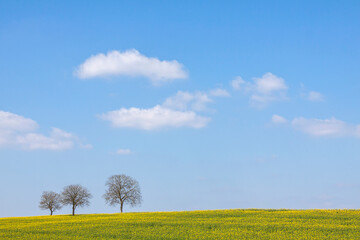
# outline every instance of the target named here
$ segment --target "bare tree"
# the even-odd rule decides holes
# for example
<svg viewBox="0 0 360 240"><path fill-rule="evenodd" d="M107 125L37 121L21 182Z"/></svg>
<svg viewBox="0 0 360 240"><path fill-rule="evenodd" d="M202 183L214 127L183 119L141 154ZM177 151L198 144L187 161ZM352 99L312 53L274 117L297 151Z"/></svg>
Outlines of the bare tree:
<svg viewBox="0 0 360 240"><path fill-rule="evenodd" d="M61 204L61 198L60 194L50 191L44 191L42 194L41 199L38 207L44 210L50 210L50 215L53 215L53 212L57 210L61 209L62 205Z"/></svg>
<svg viewBox="0 0 360 240"><path fill-rule="evenodd" d="M65 187L64 188L62 194L62 200L61 200L64 205L71 205L72 207L72 215L75 215L75 211L77 207L81 207L88 206L90 205L90 201L89 201L92 196L88 190L84 187L78 184L74 185L69 185Z"/></svg>
<svg viewBox="0 0 360 240"><path fill-rule="evenodd" d="M123 210L123 204L129 204L133 206L140 204L142 199L139 184L136 180L129 176L121 174L123 175L114 175L109 178L106 183L107 188L106 192L103 197L104 197L107 203L111 206L118 204L120 205L120 210L122 214Z"/></svg>

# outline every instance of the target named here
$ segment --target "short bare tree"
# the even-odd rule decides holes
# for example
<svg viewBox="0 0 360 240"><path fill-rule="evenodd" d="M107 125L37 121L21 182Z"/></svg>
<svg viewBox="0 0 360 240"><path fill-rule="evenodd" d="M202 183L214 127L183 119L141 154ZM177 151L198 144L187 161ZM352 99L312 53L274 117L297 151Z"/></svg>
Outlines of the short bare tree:
<svg viewBox="0 0 360 240"><path fill-rule="evenodd" d="M50 191L44 191L42 194L41 199L39 204L39 208L45 210L50 210L50 215L53 215L53 212L57 210L61 209L62 205L61 204L61 198L60 194Z"/></svg>
<svg viewBox="0 0 360 240"><path fill-rule="evenodd" d="M142 198L139 184L136 180L129 176L121 174L123 175L114 175L109 178L106 183L107 188L106 192L103 197L105 198L106 202L111 206L118 204L120 205L120 212L123 213L123 204L130 204L131 206L135 206L141 203Z"/></svg>
<svg viewBox="0 0 360 240"><path fill-rule="evenodd" d="M61 192L62 197L61 202L65 205L71 205L72 207L72 214L74 217L76 208L79 207L89 206L90 205L90 201L89 201L92 196L88 190L84 187L78 184L74 185L69 185L65 187L64 188L62 194Z"/></svg>

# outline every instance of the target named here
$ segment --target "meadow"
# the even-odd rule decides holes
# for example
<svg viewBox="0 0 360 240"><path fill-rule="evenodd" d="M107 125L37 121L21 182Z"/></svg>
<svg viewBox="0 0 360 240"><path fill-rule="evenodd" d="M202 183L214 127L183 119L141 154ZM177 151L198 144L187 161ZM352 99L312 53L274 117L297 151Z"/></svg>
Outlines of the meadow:
<svg viewBox="0 0 360 240"><path fill-rule="evenodd" d="M217 210L201 211L134 213L112 214L63 215L9 218L0 218L0 239L147 239L151 240L164 239L288 239L360 239L360 210L277 210L240 209L236 210Z"/></svg>

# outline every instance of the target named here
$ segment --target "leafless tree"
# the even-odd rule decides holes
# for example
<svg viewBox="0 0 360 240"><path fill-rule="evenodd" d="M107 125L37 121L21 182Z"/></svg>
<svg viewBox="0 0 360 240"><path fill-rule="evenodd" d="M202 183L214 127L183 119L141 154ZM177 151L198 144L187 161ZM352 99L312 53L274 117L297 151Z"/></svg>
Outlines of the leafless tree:
<svg viewBox="0 0 360 240"><path fill-rule="evenodd" d="M111 206L118 204L120 205L120 210L122 214L123 210L123 204L129 204L133 206L140 204L142 199L139 184L136 180L129 176L121 174L123 175L114 175L109 178L106 183L107 188L106 192L103 197L104 197L107 203Z"/></svg>
<svg viewBox="0 0 360 240"><path fill-rule="evenodd" d="M84 187L78 184L74 185L71 185L64 187L62 194L62 198L61 200L64 205L71 205L72 207L72 215L75 215L75 211L77 207L81 207L88 206L90 205L90 201L89 201L92 196L88 190Z"/></svg>
<svg viewBox="0 0 360 240"><path fill-rule="evenodd" d="M60 194L50 191L44 191L42 194L40 202L39 207L40 208L44 210L50 210L50 215L53 215L53 212L57 210L61 209L62 205L61 204L61 198Z"/></svg>

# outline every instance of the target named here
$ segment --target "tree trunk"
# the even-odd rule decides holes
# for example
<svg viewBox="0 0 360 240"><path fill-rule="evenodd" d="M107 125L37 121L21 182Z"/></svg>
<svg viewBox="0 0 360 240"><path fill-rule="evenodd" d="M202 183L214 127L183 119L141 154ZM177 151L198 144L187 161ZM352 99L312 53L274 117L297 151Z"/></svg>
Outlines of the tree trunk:
<svg viewBox="0 0 360 240"><path fill-rule="evenodd" d="M121 201L120 208L121 213L123 213L123 201L122 203Z"/></svg>
<svg viewBox="0 0 360 240"><path fill-rule="evenodd" d="M74 217L75 213L75 207L73 205L72 210L72 214Z"/></svg>
<svg viewBox="0 0 360 240"><path fill-rule="evenodd" d="M50 215L53 215L53 210L50 210L51 214L50 212Z"/></svg>

